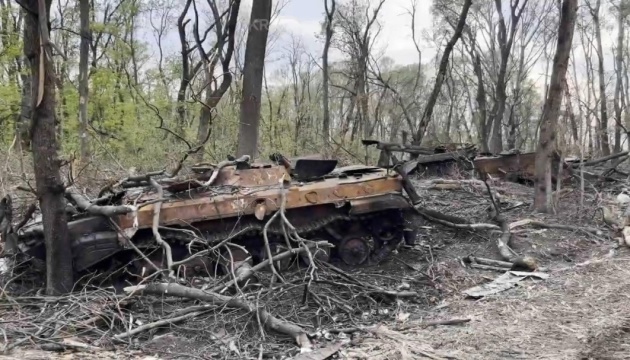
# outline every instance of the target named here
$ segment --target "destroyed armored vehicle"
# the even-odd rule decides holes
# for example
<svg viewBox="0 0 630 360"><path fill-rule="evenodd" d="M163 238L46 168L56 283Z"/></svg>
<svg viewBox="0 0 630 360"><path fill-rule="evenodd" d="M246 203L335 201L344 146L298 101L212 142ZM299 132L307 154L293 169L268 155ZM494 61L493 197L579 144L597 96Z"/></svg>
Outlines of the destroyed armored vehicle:
<svg viewBox="0 0 630 360"><path fill-rule="evenodd" d="M197 175L178 179L140 178L119 183L110 196L102 196L92 204L102 207L129 207L135 210L122 215L104 216L80 210L80 204L72 204L79 209L69 219L74 268L77 274L125 268L128 273L144 276L153 270L167 268L162 249L155 237L153 228L155 209L159 206L159 235L170 246L174 265L185 265L186 274L216 274L227 269L220 259L230 258L233 265L247 261L253 265L268 258L263 233L270 218L284 206L286 217L303 239L327 241L335 246L330 249L317 248L312 253L321 261L340 261L351 266L382 260L404 239L405 218L411 204L403 195L402 178L394 171L377 167L358 165L339 167L336 160L304 158L291 161L276 153L269 163L251 163L247 156L216 165L197 168ZM45 261L45 248L40 217L18 230L18 249L32 257ZM285 237L287 225L278 218L269 224L266 232L272 255L284 252L290 243ZM299 256L281 261L274 266L280 270L309 260Z"/></svg>

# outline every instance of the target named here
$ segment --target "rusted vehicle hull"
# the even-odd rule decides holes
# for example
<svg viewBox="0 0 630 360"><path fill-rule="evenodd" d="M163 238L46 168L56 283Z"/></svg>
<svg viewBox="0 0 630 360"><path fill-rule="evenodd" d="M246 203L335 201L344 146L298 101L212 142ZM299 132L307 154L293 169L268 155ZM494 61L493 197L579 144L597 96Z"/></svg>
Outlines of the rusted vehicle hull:
<svg viewBox="0 0 630 360"><path fill-rule="evenodd" d="M536 153L516 153L512 154L503 154L495 156L479 157L474 160L474 167L478 173L486 173L493 177L501 178L509 181L527 183L533 183L535 180L535 163ZM571 167L563 163L560 172L560 164L561 160L559 154L553 154L551 167L552 179L554 185L559 176L563 182L571 177Z"/></svg>
<svg viewBox="0 0 630 360"><path fill-rule="evenodd" d="M209 174L164 185L164 197L158 200L158 194L149 187L126 190L113 205L134 205L137 211L124 215L110 217L79 214L69 221L75 269L78 273L116 269L126 266L131 274L146 274L155 264L159 269L165 265L162 249L155 240L152 228L156 206L160 203L159 230L161 237L170 245L174 262L181 262L189 274L206 274L220 272L222 255L230 248L230 257L235 263L250 258L255 263L266 259L263 232L272 215L283 208L287 218L304 240L329 240L334 246L332 252L324 254L323 259L336 258L349 265L360 265L371 259L379 261L402 240L405 223L405 213L411 206L403 195L401 177L390 170L374 167L356 166L336 169L321 176L299 181L292 177L294 170L301 166L283 166L275 164L255 164L244 168L229 166L222 169L211 186L203 186ZM41 223L36 221L19 231L19 247L27 254L43 260L45 253ZM275 254L287 248L285 227L280 220L267 225L266 235ZM145 253L153 265L139 257L134 247ZM206 250L205 256L191 256L195 253Z"/></svg>

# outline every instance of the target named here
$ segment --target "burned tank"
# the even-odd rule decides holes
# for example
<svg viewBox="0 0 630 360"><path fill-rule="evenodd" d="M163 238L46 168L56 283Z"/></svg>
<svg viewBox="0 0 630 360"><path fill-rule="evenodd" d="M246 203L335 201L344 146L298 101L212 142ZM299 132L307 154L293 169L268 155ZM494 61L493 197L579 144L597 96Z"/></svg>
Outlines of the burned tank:
<svg viewBox="0 0 630 360"><path fill-rule="evenodd" d="M170 246L174 264L186 266L187 274L214 273L226 271L224 259L229 258L232 264L248 261L253 265L267 258L264 235L266 235L273 255L285 251L291 243L286 240L286 224L281 221L268 222L272 215L281 209L300 237L309 240L324 240L334 245L330 250L318 249L316 258L323 261L340 261L352 267L380 261L403 240L407 213L411 207L404 195L401 177L392 170L370 166L356 165L339 167L336 160L309 158L288 159L276 153L265 163L250 163L249 158L231 159L228 166L211 166L188 178L165 181L158 179L132 184L96 201L97 206L129 206L135 210L123 215L107 216L80 211L70 215L69 222L74 268L77 275L124 268L126 273L144 276L153 269L165 269L163 247L156 240L153 224L157 220L160 238ZM18 249L32 258L46 260L42 225L40 220L35 220L18 230ZM281 271L295 263L309 260L299 257L286 259L275 265ZM154 219L155 211L159 205L159 219Z"/></svg>

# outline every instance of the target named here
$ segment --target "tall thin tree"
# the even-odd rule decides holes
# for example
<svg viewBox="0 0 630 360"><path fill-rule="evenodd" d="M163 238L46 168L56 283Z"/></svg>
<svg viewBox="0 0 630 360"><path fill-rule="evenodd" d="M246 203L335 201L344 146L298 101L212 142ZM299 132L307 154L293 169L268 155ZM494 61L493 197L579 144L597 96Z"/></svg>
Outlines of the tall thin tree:
<svg viewBox="0 0 630 360"><path fill-rule="evenodd" d="M429 123L432 117L434 108L441 90L441 88L446 76L450 57L452 52L464 29L469 11L472 4L472 0L465 0L452 36L446 45L440 61L438 71L433 89L430 95L420 121L417 131L413 137L415 143L420 144L424 136Z"/></svg>
<svg viewBox="0 0 630 360"><path fill-rule="evenodd" d="M272 9L272 0L257 0L253 2L245 53L243 75L243 82L237 156L248 155L253 159L258 156L258 145L260 118L262 87L265 57Z"/></svg>
<svg viewBox="0 0 630 360"><path fill-rule="evenodd" d="M336 0L331 0L331 3L329 7L328 0L325 0L324 3L326 15L325 26L325 42L322 56L323 96L322 95L323 103L323 124L322 128L325 141L329 141L330 131L330 117L329 94L329 49L331 44L333 33L333 22L336 4Z"/></svg>
<svg viewBox="0 0 630 360"><path fill-rule="evenodd" d="M88 104L89 82L88 75L89 71L88 66L88 62L91 39L91 34L89 21L90 15L90 0L79 0L80 31L79 68L79 114L80 136L80 151L81 161L85 162L89 156L88 143Z"/></svg>
<svg viewBox="0 0 630 360"><path fill-rule="evenodd" d="M556 130L559 117L564 87L571 49L577 13L577 0L563 0L561 9L560 20L558 28L558 40L547 97L545 101L535 162L536 180L534 202L534 208L541 212L548 212L552 209L551 198L551 159L554 152L556 136Z"/></svg>

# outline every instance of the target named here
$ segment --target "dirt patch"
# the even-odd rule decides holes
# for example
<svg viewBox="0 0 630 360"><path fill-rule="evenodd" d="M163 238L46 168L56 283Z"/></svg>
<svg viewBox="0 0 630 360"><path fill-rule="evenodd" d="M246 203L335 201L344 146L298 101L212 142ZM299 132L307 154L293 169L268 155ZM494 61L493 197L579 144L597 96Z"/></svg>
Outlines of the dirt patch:
<svg viewBox="0 0 630 360"><path fill-rule="evenodd" d="M629 358L627 340L630 335L630 303L628 299L630 287L630 250L618 247L595 212L598 199L595 195L571 191L566 194L561 203L562 208L558 215L535 215L525 206L506 213L510 221L526 218L533 218L546 222L603 228L605 236L594 236L578 231L530 229L512 239L511 246L517 253L535 256L551 275L547 280L525 280L513 289L478 300L468 299L461 293L465 289L495 279L501 273L465 268L460 258L469 255L498 258L493 237L484 234L450 229L428 223L422 224L428 227L421 237L420 246L424 259L417 264L434 274L443 296L439 310L425 312L414 318L425 321L433 319L470 318L470 322L463 325L426 328L409 325L407 329L398 331L406 338L410 338L437 353L462 359L616 359ZM428 197L427 206L447 213L487 223L485 210L489 205L481 192L470 189L466 191L426 192L423 196ZM505 183L506 201L530 201L533 197L533 189L521 185ZM412 352L411 358L423 358L422 354ZM389 324L396 330L396 321Z"/></svg>

